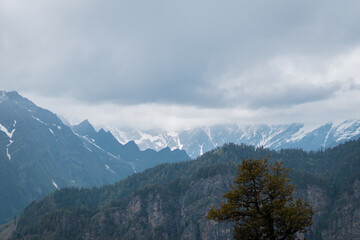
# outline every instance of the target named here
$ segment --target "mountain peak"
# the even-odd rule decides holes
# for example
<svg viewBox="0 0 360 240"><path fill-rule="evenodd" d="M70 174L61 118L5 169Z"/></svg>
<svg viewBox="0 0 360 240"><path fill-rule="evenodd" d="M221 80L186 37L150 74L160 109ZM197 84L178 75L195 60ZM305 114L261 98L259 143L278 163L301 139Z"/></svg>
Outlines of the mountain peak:
<svg viewBox="0 0 360 240"><path fill-rule="evenodd" d="M5 91L0 91L0 103L1 103L8 99L8 98Z"/></svg>
<svg viewBox="0 0 360 240"><path fill-rule="evenodd" d="M97 132L100 133L108 133L102 128Z"/></svg>
<svg viewBox="0 0 360 240"><path fill-rule="evenodd" d="M92 126L88 120L89 119L87 119L83 120L80 124L77 125L89 126Z"/></svg>
<svg viewBox="0 0 360 240"><path fill-rule="evenodd" d="M28 100L28 99L22 96L16 91L8 91L10 92L4 91L0 91L0 95L3 96L10 98L11 100L15 100L24 99Z"/></svg>
<svg viewBox="0 0 360 240"><path fill-rule="evenodd" d="M83 136L87 135L92 136L90 135L96 134L96 131L89 121L87 119L83 121L80 124L72 126L72 129L77 133Z"/></svg>
<svg viewBox="0 0 360 240"><path fill-rule="evenodd" d="M100 129L98 133L87 119L79 124L72 127L73 131L62 123L56 114L37 106L29 100L15 92L0 91L0 143L0 181L7 184L0 184L0 224L10 221L14 215L19 215L21 210L32 200L38 200L46 194L59 188L72 186L87 187L113 183L135 172L139 172L163 162L189 160L185 152L181 155L172 153L164 154L141 152L133 141L128 144L126 149L114 137L109 130ZM28 185L29 181L33 184Z"/></svg>
<svg viewBox="0 0 360 240"><path fill-rule="evenodd" d="M11 100L23 99L25 98L21 96L18 92L14 91L7 92L7 91L0 90L0 103L4 102L5 101L10 99Z"/></svg>
<svg viewBox="0 0 360 240"><path fill-rule="evenodd" d="M32 111L34 111L42 109L42 108L37 106L31 101L25 97L21 96L17 91L9 91L11 92L4 91L0 91L0 104L5 103L7 104L9 108L12 108L14 106L20 107L22 109L26 109Z"/></svg>
<svg viewBox="0 0 360 240"><path fill-rule="evenodd" d="M138 146L135 142L131 140L132 141L127 142L124 146L124 148L128 151L136 152L140 151L139 147Z"/></svg>

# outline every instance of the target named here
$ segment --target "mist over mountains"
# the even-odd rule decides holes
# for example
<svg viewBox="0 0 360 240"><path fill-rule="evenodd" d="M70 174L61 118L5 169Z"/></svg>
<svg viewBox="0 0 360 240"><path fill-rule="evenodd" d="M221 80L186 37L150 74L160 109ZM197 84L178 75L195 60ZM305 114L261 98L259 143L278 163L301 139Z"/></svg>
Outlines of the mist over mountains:
<svg viewBox="0 0 360 240"><path fill-rule="evenodd" d="M330 217L332 222L328 224L324 219L333 214L341 215L341 225L346 221L358 223L354 216L350 218L337 210L337 206L346 209L349 201L339 205L336 201L347 198L342 194L349 194L352 200L358 198L357 192L359 171L358 160L359 141L350 141L360 138L360 120L350 120L337 124L329 123L310 130L302 124L273 125L221 125L202 127L176 132L169 132L157 130L142 131L133 129L96 130L87 119L78 125L68 126L53 113L36 105L16 92L8 92L0 91L0 223L10 222L15 215L19 215L28 204L34 201L41 203L44 196L61 196L54 206L52 201L46 202L47 212L36 212L42 207L34 203L28 207L32 212L27 211L27 219L18 230L19 238L30 233L26 230L32 223L28 219L34 219L33 214L46 214L40 218L56 220L56 214L63 212L63 200L76 195L66 206L82 212L85 205L85 215L99 211L91 220L102 221L103 217L98 204L103 200L107 207L121 207L125 204L138 210L144 207L132 206L130 202L140 200L141 204L152 206L166 205L167 210L158 209L157 214L166 214L166 217L156 220L174 224L170 226L163 224L164 231L171 236L172 228L176 225L185 231L176 236L197 236L202 231L214 236L224 231L217 227L208 232L212 225L202 218L213 198L219 201L224 190L231 181L234 165L240 162L244 156L271 154L276 159L280 159L292 169L296 175L293 179L300 188L299 195L315 204L320 214L315 227L314 234L332 235L330 224L337 224L337 217ZM124 215L124 224L130 228L140 219L141 224L147 224L142 215ZM90 190L82 190L78 192L77 188L108 185L116 182L121 188L120 193L113 192L113 186ZM186 206L188 213L185 219L181 212L172 212L173 207L181 209ZM153 231L155 225L152 221L146 228L147 233L157 235ZM149 209L145 209L147 218L157 219ZM344 188L348 185L355 188L355 195ZM168 192L177 194L178 198L168 198ZM80 210L73 204L73 200L80 201ZM235 162L228 164L234 154L238 156ZM211 193L205 191L199 195L199 189L208 189ZM81 218L81 222L97 225ZM125 234L134 234L129 230L123 229ZM152 195L152 191L162 193L159 195ZM179 191L172 192L174 187L179 187ZM85 234L83 228L77 234ZM150 168L144 175L139 173ZM37 222L44 227L51 227L45 224ZM199 209L197 216L191 215ZM351 237L356 234L352 228ZM307 151L321 149L326 151ZM120 181L131 175L126 181ZM241 145L226 144L230 142ZM219 185L224 187L220 192ZM56 212L59 206L61 212ZM326 229L321 226L326 223ZM194 163L194 167L187 168ZM55 191L55 195L48 194ZM339 231L345 228L340 226ZM190 161L191 157L197 159Z"/></svg>
<svg viewBox="0 0 360 240"><path fill-rule="evenodd" d="M172 151L166 148L158 152L154 150L141 151L133 141L124 145L120 143L108 132L101 130L97 132L92 128L80 127L76 128L79 132L74 131L66 125L53 113L37 106L29 100L21 96L16 92L10 92L0 91L0 98L0 224L8 221L21 212L31 201L40 199L49 192L65 187L91 187L114 183L134 173L167 161L182 161L190 159L184 151L180 150Z"/></svg>
<svg viewBox="0 0 360 240"><path fill-rule="evenodd" d="M360 1L285 1L205 1L139 1L124 0L92 1L0 0L0 240L108 240L117 239L134 240L232 240L234 226L230 223L218 223L205 217L211 207L220 206L244 160L249 158L262 159L283 164L295 189L295 197L309 202L315 213L308 233L300 233L299 239L324 240L360 239ZM279 219L284 227L300 219L281 217L293 211L274 210L272 205L259 215L268 217L264 229L271 229L270 225ZM265 189L277 206L286 202L271 194L277 191L287 193L273 177L266 174L259 182L271 182ZM263 208L265 204L251 200L245 207ZM239 197L254 195L254 188ZM272 238L286 238L279 235L292 231L288 229ZM255 230L258 224L251 224L250 231Z"/></svg>
<svg viewBox="0 0 360 240"><path fill-rule="evenodd" d="M175 132L171 132L159 130L153 130L143 131L131 128L110 129L119 142L124 144L130 140L134 141L143 150L149 148L159 150L165 147L172 149L184 149L192 159L202 154L226 143L232 143L252 145L258 147L263 147L278 150L285 148L300 148L307 151L324 149L335 146L346 141L356 139L360 137L360 120L348 120L340 123L336 123L330 122L323 125L311 128L303 124L296 123L280 125L267 125L263 124L243 125L232 124L201 127Z"/></svg>

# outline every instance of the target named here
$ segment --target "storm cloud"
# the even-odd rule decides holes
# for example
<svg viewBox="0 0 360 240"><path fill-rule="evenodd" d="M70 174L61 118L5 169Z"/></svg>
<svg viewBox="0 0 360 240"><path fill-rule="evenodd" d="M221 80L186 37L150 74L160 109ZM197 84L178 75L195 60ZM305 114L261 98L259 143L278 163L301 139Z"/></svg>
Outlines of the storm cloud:
<svg viewBox="0 0 360 240"><path fill-rule="evenodd" d="M314 107L323 101L329 101L359 94L360 74L358 68L360 61L360 1L288 1L284 0L266 1L237 1L233 0L217 1L166 1L162 0L146 1L110 1L81 0L77 1L19 0L0 0L0 81L3 89L20 91L40 99L71 99L80 104L89 106L107 104L124 107L149 106L175 106L186 109L231 109L231 114L240 109L247 112L263 110L284 111L314 103ZM352 105L359 106L360 98L355 98Z"/></svg>

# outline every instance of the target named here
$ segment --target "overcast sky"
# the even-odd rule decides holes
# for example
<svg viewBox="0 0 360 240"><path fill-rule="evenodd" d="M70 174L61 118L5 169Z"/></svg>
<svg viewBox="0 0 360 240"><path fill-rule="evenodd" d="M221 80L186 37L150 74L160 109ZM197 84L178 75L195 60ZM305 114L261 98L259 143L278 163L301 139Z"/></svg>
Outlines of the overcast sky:
<svg viewBox="0 0 360 240"><path fill-rule="evenodd" d="M220 1L204 0L179 1L165 0L138 1L132 0L0 0L0 89L8 91L15 90L39 105L49 109L75 123L87 118L97 126L176 129L219 123L265 123L276 124L298 122L314 124L360 118L360 0L342 1L338 0L310 1L269 0L255 1L224 0Z"/></svg>

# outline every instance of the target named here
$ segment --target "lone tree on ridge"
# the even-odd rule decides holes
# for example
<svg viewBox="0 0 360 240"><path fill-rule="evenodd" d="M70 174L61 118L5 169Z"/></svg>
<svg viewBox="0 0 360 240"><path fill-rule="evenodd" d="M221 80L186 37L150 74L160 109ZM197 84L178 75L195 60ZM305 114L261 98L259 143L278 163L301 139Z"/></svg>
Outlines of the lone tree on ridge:
<svg viewBox="0 0 360 240"><path fill-rule="evenodd" d="M205 218L221 222L234 222L234 239L260 240L264 239L275 240L285 240L295 239L298 232L307 232L309 227L312 223L312 216L314 212L308 202L302 202L300 198L294 201L294 187L287 176L289 169L283 167L280 162L273 163L269 163L267 158L263 159L247 159L238 165L238 172L230 191L223 196L228 202L221 204L220 208L216 209L212 207Z"/></svg>

